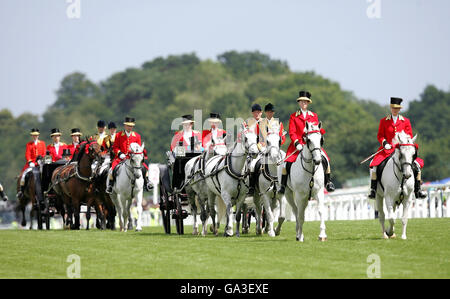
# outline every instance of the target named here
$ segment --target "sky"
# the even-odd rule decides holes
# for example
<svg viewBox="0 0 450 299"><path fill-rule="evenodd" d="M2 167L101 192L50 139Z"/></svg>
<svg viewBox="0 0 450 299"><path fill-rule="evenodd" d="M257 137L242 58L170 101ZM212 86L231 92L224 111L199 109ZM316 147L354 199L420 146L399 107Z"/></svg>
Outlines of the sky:
<svg viewBox="0 0 450 299"><path fill-rule="evenodd" d="M387 105L391 96L402 97L406 106L410 101L419 99L421 93L428 84L450 91L450 1L446 0L276 0L88 0L0 0L0 109L8 108L16 117L25 111L41 115L56 99L55 93L64 75L77 71L86 74L89 79L97 83L106 79L114 73L138 66L157 57L195 52L200 59L216 59L217 55L229 50L246 51L259 51L274 58L286 61L293 71L313 71L340 84L343 89L353 92L358 98L371 100Z"/></svg>

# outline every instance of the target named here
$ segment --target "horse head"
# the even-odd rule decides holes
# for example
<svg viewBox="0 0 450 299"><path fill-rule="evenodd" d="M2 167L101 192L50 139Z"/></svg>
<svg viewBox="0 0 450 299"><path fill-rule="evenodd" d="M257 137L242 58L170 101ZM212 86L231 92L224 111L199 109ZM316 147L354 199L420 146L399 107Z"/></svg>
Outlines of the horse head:
<svg viewBox="0 0 450 299"><path fill-rule="evenodd" d="M321 131L322 127L322 123L320 121L318 125L308 122L306 122L304 130L304 134L303 138L305 142L306 148L311 152L313 160L315 165L319 165L320 164L322 160L321 155L321 143L322 135Z"/></svg>
<svg viewBox="0 0 450 299"><path fill-rule="evenodd" d="M91 160L96 160L100 158L101 152L101 145L100 145L95 141L93 142L87 143L86 153Z"/></svg>
<svg viewBox="0 0 450 299"><path fill-rule="evenodd" d="M395 149L399 156L399 159L403 175L407 180L413 175L412 164L414 162L414 158L417 152L417 146L415 142L417 135L412 138L407 134L403 131L396 133L396 141L399 141L395 145Z"/></svg>
<svg viewBox="0 0 450 299"><path fill-rule="evenodd" d="M245 152L245 153L249 154L253 159L259 152L259 150L257 144L256 123L250 127L244 122L241 125L241 127L240 138L238 138L238 142L242 143L243 140L243 145Z"/></svg>
<svg viewBox="0 0 450 299"><path fill-rule="evenodd" d="M144 153L145 143L141 144L143 145L141 146L137 143L132 143L129 149L130 149L129 153L131 166L133 167L133 172L136 179L140 178L142 175L142 166L144 158Z"/></svg>
<svg viewBox="0 0 450 299"><path fill-rule="evenodd" d="M277 124L271 125L270 122L266 128L267 132L266 143L266 149L265 151L266 153L272 161L278 161L281 157L280 148L281 142L281 138L279 134L280 129L280 125L278 124Z"/></svg>

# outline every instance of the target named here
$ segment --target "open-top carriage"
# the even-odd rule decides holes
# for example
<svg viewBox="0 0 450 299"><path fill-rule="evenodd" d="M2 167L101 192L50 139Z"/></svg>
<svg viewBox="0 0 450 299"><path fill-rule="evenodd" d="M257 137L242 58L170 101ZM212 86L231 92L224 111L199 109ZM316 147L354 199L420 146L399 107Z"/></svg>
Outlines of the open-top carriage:
<svg viewBox="0 0 450 299"><path fill-rule="evenodd" d="M159 202L165 233L170 235L171 231L171 219L175 219L176 229L178 234L184 234L184 225L183 221L188 217L188 211L185 209L188 205L188 199L185 188L185 164L191 159L201 154L203 152L193 150L193 145L190 151L186 151L181 141L172 153L172 151L167 152L168 164L159 164L160 175ZM193 141L191 144L195 144Z"/></svg>
<svg viewBox="0 0 450 299"><path fill-rule="evenodd" d="M50 219L57 211L56 193L51 189L49 189L53 172L59 167L60 167L66 164L62 162L52 162L52 158L49 154L39 160L37 167L33 167L31 174L33 179L34 191L34 200L32 200L33 205L32 209L36 210L38 229L43 229L43 225L45 222L46 229L50 230Z"/></svg>

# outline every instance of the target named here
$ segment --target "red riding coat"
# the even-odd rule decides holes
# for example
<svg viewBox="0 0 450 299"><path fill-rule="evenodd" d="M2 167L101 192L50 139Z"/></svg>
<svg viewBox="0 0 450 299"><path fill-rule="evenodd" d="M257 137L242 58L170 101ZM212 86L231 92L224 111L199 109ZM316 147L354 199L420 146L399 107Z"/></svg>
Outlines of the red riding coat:
<svg viewBox="0 0 450 299"><path fill-rule="evenodd" d="M186 150L188 149L188 146L190 146L184 139L184 132L182 129L181 131L177 131L172 139L171 146L170 148L172 152L176 146L177 147L179 142L183 142L183 144ZM197 139L199 142L203 140L202 139L201 133L195 130L192 130L192 132L191 136L193 137L197 137Z"/></svg>
<svg viewBox="0 0 450 299"><path fill-rule="evenodd" d="M318 125L319 121L317 114L308 110L305 118L300 110L290 115L289 126L289 134L291 141L287 151L286 156L290 155L292 153L296 150L295 142L298 141L301 145L305 144L303 137L304 133L305 123L308 122ZM295 162L300 152L296 152L296 153L289 157L285 162ZM328 157L324 149L322 148L323 153ZM326 132L322 128L321 133L323 134Z"/></svg>
<svg viewBox="0 0 450 299"><path fill-rule="evenodd" d="M211 141L212 135L212 131L210 130L203 130L202 133L202 145L205 150L207 150L207 147L208 145ZM226 131L222 129L218 128L217 129L217 138L223 138L224 134L226 135Z"/></svg>
<svg viewBox="0 0 450 299"><path fill-rule="evenodd" d="M71 154L71 158L73 158L74 154L77 153L78 153L80 147L80 143L79 142L76 146L72 143L68 145L67 144L66 148L69 149Z"/></svg>
<svg viewBox="0 0 450 299"><path fill-rule="evenodd" d="M27 143L26 146L25 157L26 163L22 170L23 171L27 168L29 167L29 163L31 162L36 163L36 159L39 155L40 156L44 157L46 153L46 146L44 141L42 141L38 140L36 145L33 141Z"/></svg>
<svg viewBox="0 0 450 299"><path fill-rule="evenodd" d="M121 131L117 133L116 133L112 149L115 155L115 159L113 160L111 168L113 169L115 168L117 164L119 164L121 160L119 156L123 154L127 155L129 152L129 148L132 143L136 143L142 146L141 141L141 137L138 133L134 132L131 132L129 138L127 135L125 131ZM144 159L146 159L146 153L144 153ZM147 168L146 163L142 164Z"/></svg>
<svg viewBox="0 0 450 299"><path fill-rule="evenodd" d="M51 156L52 156L52 161L55 162L61 159L62 158L63 150L67 148L67 146L65 143L61 142L60 141L58 150L57 152L56 148L53 143L48 145L47 147L47 151L49 151Z"/></svg>
<svg viewBox="0 0 450 299"><path fill-rule="evenodd" d="M395 148L393 145L393 140L396 133L403 131L407 134L412 138L413 134L411 124L409 119L401 115L399 115L395 125L391 115L388 116L380 120L377 138L380 143L380 146L377 151L383 149L383 142L386 141L393 146L391 149L382 151L375 156L370 164L370 168L371 167L377 166L394 152ZM419 164L422 169L424 163L422 159L416 157L416 160Z"/></svg>

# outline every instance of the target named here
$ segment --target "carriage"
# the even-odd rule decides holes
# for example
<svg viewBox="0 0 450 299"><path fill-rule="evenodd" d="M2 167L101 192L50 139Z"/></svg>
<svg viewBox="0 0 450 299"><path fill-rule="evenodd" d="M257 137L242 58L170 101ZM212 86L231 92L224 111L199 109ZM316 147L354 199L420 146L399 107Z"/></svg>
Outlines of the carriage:
<svg viewBox="0 0 450 299"><path fill-rule="evenodd" d="M162 216L164 229L166 234L171 234L171 219L175 220L177 234L184 234L184 224L183 222L189 215L186 209L188 205L188 199L184 186L185 188L185 166L188 161L202 153L200 150L194 150L195 146L199 142L191 142L191 147L186 150L181 141L173 152L168 150L167 154L168 164L159 164L158 166L160 171L159 194L159 204Z"/></svg>
<svg viewBox="0 0 450 299"><path fill-rule="evenodd" d="M56 168L63 166L65 163L60 161L52 162L52 157L47 154L44 158L40 159L38 163L39 166L32 169L32 174L34 179L35 185L34 192L35 190L35 199L36 199L34 208L37 213L38 229L43 229L44 222L48 231L50 228L50 217L53 217L57 210L56 203L56 194L52 189L48 190L51 182L52 175Z"/></svg>

